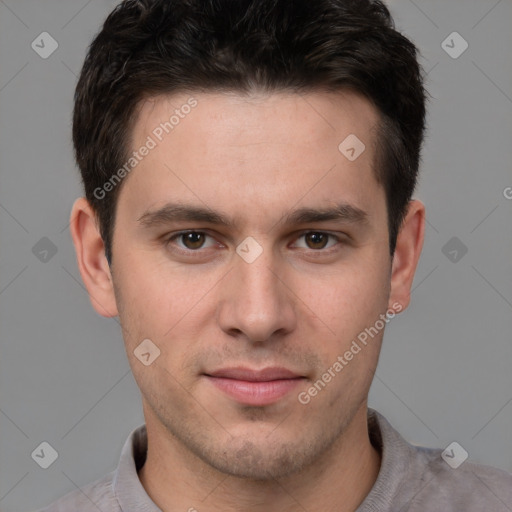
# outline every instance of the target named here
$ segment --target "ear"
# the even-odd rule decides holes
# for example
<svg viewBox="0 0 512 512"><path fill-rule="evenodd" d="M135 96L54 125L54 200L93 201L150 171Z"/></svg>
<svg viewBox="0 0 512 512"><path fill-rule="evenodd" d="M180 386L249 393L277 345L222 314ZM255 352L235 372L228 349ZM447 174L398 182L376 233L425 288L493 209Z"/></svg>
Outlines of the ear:
<svg viewBox="0 0 512 512"><path fill-rule="evenodd" d="M397 238L397 241L392 263L390 295L388 307L394 309L398 312L397 304L401 305L400 312L409 306L411 289L417 265L423 245L424 238L425 216L425 207L419 200L413 200L409 202L407 213Z"/></svg>
<svg viewBox="0 0 512 512"><path fill-rule="evenodd" d="M99 231L95 213L84 196L75 201L72 208L70 220L70 229L77 257L78 267L83 281L88 292L91 303L96 312L105 317L112 317L118 314L115 298L112 278L108 262L105 256L105 247Z"/></svg>

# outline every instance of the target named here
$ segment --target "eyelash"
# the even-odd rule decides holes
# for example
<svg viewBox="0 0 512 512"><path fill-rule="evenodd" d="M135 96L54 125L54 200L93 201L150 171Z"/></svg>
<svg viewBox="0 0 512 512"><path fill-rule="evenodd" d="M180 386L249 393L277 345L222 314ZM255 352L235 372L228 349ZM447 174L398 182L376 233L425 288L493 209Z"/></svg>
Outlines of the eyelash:
<svg viewBox="0 0 512 512"><path fill-rule="evenodd" d="M327 255L339 250L338 244L342 243L342 238L329 232L314 230L307 230L299 233L296 239L298 239L312 233L326 235L331 239L335 239L337 243L329 248L325 249L307 249L309 252ZM201 234L213 239L213 236L204 231L196 230L185 230L173 234L165 239L165 246L167 247L177 239L184 235L192 233ZM171 250L188 257L196 257L195 254L199 257L203 257L204 255L201 247L195 250L178 247L175 247Z"/></svg>

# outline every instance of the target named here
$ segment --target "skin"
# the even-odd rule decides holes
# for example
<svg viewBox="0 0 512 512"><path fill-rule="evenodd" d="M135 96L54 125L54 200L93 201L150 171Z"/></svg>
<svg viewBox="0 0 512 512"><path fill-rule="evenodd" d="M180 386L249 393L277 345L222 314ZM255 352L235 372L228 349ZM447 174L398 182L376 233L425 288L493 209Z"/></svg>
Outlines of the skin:
<svg viewBox="0 0 512 512"><path fill-rule="evenodd" d="M377 480L381 456L368 440L367 397L381 347L383 329L306 405L299 402L297 393L308 390L349 348L353 340L390 308L405 310L423 241L425 211L422 202L411 201L392 259L389 253L385 193L374 172L374 135L379 113L360 95L347 91L342 93L274 94L193 93L198 104L127 176L120 192L114 233L112 270L107 263L94 212L83 197L74 202L70 226L81 274L96 312L106 317L119 315L128 359L140 390L149 439L147 460L138 477L152 499L165 512L194 509L201 511L286 511L299 510L354 511ZM243 405L212 385L205 373L234 365L260 369L273 365L288 368L304 377L295 389L273 404L258 406ZM188 220L143 227L138 219L145 213L177 201L222 213L233 221L233 227ZM139 148L155 128L190 98L190 94L154 98L141 102L133 132L132 149ZM284 224L284 215L298 208L326 209L342 202L365 212L364 222L347 219ZM366 150L351 163L337 147L352 132L365 144ZM147 337L160 349L160 356L147 366L134 356L134 349ZM249 264L236 253L237 245L251 235L263 250L256 260ZM182 237L167 240L181 230L198 230L206 235L191 243ZM311 239L303 231L327 233L335 236Z"/></svg>

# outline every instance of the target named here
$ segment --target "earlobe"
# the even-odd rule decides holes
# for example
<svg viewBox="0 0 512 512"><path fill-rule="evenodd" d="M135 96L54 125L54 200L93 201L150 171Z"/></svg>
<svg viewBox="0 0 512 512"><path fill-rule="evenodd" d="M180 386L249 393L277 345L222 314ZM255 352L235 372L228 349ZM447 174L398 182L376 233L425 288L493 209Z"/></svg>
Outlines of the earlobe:
<svg viewBox="0 0 512 512"><path fill-rule="evenodd" d="M401 310L406 309L409 304L412 284L423 245L424 238L425 216L425 207L420 201L416 200L409 201L408 211L398 235L395 251L393 258L391 278L391 288L389 302L389 307L397 303L401 305Z"/></svg>
<svg viewBox="0 0 512 512"><path fill-rule="evenodd" d="M92 305L98 314L107 317L112 317L118 314L111 273L105 254L104 244L99 231L94 211L84 196L76 200L72 208L70 219L70 230L76 253L78 266L82 279L87 290Z"/></svg>

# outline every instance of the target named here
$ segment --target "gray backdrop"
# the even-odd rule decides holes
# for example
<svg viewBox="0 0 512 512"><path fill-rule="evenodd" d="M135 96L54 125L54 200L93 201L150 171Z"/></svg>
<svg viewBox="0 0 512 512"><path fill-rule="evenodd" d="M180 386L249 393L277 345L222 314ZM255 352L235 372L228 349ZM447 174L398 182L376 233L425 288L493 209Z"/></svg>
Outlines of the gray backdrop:
<svg viewBox="0 0 512 512"><path fill-rule="evenodd" d="M40 507L114 469L127 434L143 421L139 391L129 370L118 322L95 315L80 279L68 227L69 212L74 199L81 194L78 172L74 165L70 139L72 96L87 45L116 0L0 0L0 231L1 356L0 361L0 508L3 512L26 511ZM369 403L383 413L411 443L444 448L455 440L469 453L470 459L512 471L512 343L512 220L512 59L512 0L393 0L389 4L399 28L414 40L421 50L431 98L421 180L416 196L426 202L428 223L424 250L414 285L411 308L389 324ZM39 466L51 462L51 448L40 443L47 441L59 456L46 470ZM35 456L46 448L47 460Z"/></svg>

